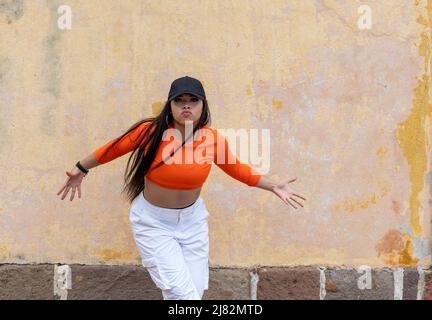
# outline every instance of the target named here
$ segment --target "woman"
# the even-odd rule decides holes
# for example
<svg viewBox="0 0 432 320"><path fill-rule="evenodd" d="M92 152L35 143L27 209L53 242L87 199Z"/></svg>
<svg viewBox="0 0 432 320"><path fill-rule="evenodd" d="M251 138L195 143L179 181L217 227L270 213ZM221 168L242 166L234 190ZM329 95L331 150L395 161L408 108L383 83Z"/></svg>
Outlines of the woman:
<svg viewBox="0 0 432 320"><path fill-rule="evenodd" d="M293 191L289 185L297 178L276 183L271 181L248 165L242 163L231 153L226 140L217 130L209 127L210 113L203 86L199 80L186 76L173 81L165 106L157 117L145 119L136 123L119 137L99 148L82 160L67 174L67 179L57 195L63 192L62 201L71 188L71 202L77 189L81 199L81 182L89 169L113 160L129 152L134 151L128 161L125 176L125 186L131 203L130 220L136 244L141 256L143 265L147 268L153 281L162 291L163 299L201 299L204 291L208 289L209 267L208 211L200 194L201 188L208 176L213 162L232 177L248 185L271 191L286 203L297 209L296 204L303 207L301 200L306 200L303 196ZM183 158L184 152L192 151L194 156L192 162L187 163ZM174 141L166 139L169 134L174 134ZM199 162L195 155L203 155ZM130 171L129 163L135 155Z"/></svg>

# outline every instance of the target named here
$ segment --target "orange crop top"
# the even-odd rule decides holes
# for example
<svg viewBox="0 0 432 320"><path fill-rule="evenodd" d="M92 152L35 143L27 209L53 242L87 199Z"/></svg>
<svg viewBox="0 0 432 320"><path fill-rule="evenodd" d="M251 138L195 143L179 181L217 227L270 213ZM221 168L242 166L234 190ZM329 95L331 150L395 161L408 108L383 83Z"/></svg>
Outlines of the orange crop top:
<svg viewBox="0 0 432 320"><path fill-rule="evenodd" d="M180 149L176 149L182 144L182 137L171 123L164 134L149 172L146 175L147 179L163 187L174 189L194 189L202 186L208 177L213 162L226 173L232 177L250 186L256 186L260 178L261 174L252 167L247 164L241 163L237 157L230 151L227 140L215 129L205 126L196 131L194 139L190 138ZM113 140L92 152L99 163L104 164L136 149L140 135L144 129L150 125L150 122L145 122L126 135L112 148L102 158L102 154L114 140ZM153 169L163 158L168 160L157 168ZM174 150L177 150L171 158L168 157Z"/></svg>

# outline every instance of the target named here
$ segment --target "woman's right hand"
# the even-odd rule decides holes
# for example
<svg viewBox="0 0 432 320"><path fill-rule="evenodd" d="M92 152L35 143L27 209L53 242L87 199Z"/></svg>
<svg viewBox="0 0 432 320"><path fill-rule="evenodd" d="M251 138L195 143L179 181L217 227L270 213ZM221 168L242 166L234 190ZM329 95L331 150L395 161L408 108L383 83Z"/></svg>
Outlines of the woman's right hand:
<svg viewBox="0 0 432 320"><path fill-rule="evenodd" d="M63 191L63 194L61 200L63 200L67 195L70 189L72 188L72 192L71 194L70 201L72 201L74 197L77 188L78 190L78 197L81 198L81 183L85 175L85 174L76 167L74 167L70 172L66 172L67 176L68 176L64 184L60 190L58 191L57 195L60 195Z"/></svg>

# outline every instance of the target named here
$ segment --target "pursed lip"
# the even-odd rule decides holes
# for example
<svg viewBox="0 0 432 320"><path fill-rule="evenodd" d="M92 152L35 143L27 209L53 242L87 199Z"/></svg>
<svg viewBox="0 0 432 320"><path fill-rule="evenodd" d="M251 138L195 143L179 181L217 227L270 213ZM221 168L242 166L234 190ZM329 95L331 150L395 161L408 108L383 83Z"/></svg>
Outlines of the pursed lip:
<svg viewBox="0 0 432 320"><path fill-rule="evenodd" d="M189 111L184 111L180 114L184 115L188 115L193 114Z"/></svg>

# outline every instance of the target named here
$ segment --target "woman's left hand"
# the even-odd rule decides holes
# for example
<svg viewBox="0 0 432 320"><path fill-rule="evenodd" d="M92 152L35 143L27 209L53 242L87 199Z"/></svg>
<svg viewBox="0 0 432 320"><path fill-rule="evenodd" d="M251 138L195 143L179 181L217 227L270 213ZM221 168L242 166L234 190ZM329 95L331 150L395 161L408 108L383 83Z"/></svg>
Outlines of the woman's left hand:
<svg viewBox="0 0 432 320"><path fill-rule="evenodd" d="M298 201L302 201L299 199L306 200L305 198L295 191L289 186L289 184L297 180L297 178L292 178L294 179L289 179L277 184L277 185L273 187L272 191L277 195L287 204L289 204L296 209L298 208L292 203L296 203L302 207L304 206Z"/></svg>

